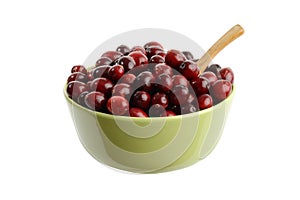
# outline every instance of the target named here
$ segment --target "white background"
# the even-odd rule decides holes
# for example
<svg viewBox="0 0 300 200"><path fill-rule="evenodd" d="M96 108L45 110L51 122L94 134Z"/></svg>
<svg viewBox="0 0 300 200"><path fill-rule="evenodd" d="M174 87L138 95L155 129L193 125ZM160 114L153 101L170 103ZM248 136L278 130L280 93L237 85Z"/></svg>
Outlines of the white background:
<svg viewBox="0 0 300 200"><path fill-rule="evenodd" d="M257 4L252 1L199 1L197 6L193 1L83 1L30 1L1 1L0 6L0 93L1 119L0 134L0 199L135 199L244 199L299 199L300 174L299 87L299 62L300 28L298 19L300 15L297 1L261 1ZM166 28L183 34L194 40L206 49L227 30L239 22L245 29L245 34L225 49L216 57L215 62L225 66L229 66L235 71L237 91L223 135L215 150L207 158L188 168L170 173L147 175L139 175L120 172L104 166L93 159L84 149L79 141L62 92L65 81L72 65L83 63L87 56L100 44L111 37L123 32L139 28Z"/></svg>

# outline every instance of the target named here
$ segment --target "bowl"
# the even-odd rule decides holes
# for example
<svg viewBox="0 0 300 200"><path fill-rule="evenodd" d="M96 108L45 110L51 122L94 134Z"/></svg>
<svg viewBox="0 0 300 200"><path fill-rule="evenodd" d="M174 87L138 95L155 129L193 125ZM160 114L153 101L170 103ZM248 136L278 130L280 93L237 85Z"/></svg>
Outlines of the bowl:
<svg viewBox="0 0 300 200"><path fill-rule="evenodd" d="M67 84L64 87L64 95L81 143L92 156L101 163L122 170L138 173L157 173L175 170L187 167L205 158L215 147L221 137L226 120L235 91L235 86L231 93L225 100L210 108L193 113L168 117L156 117L142 118L112 115L94 111L83 107L68 97L66 90ZM115 49L119 44L133 45L141 45L149 41L155 40L161 43L167 48L171 48L191 51L196 57L200 57L204 52L202 48L193 41L186 37L178 33L172 31L160 29L140 29L121 34L105 42L94 50L83 64L86 66L92 66L96 61L102 52Z"/></svg>

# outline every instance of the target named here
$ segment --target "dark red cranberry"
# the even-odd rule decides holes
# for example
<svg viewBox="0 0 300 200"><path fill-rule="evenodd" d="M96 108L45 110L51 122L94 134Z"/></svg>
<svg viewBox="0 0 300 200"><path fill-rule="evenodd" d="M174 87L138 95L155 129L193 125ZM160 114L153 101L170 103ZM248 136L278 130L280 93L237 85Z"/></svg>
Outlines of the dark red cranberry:
<svg viewBox="0 0 300 200"><path fill-rule="evenodd" d="M122 53L124 56L124 54L128 54L130 52L130 48L128 46L124 45L121 45L117 47L116 51Z"/></svg>
<svg viewBox="0 0 300 200"><path fill-rule="evenodd" d="M77 103L84 107L86 107L85 100L85 96L90 92L86 91L84 92L83 92L79 95L77 99Z"/></svg>
<svg viewBox="0 0 300 200"><path fill-rule="evenodd" d="M189 84L187 79L182 75L175 75L172 77L173 85L173 86L180 85L186 86L187 88L188 84Z"/></svg>
<svg viewBox="0 0 300 200"><path fill-rule="evenodd" d="M85 83L90 80L88 79L90 78L86 77L88 76L80 72L75 72L71 74L68 78L67 83L71 82L72 81L77 81Z"/></svg>
<svg viewBox="0 0 300 200"><path fill-rule="evenodd" d="M188 87L182 85L178 85L176 86L172 89L172 93L170 93L174 95L170 95L170 102L175 105L184 105L186 103L190 93L189 94L189 90Z"/></svg>
<svg viewBox="0 0 300 200"><path fill-rule="evenodd" d="M88 71L87 73L87 77L89 81L92 81L94 79L93 75L93 71Z"/></svg>
<svg viewBox="0 0 300 200"><path fill-rule="evenodd" d="M172 105L169 109L175 113L176 115L180 115L181 113L181 109L180 105Z"/></svg>
<svg viewBox="0 0 300 200"><path fill-rule="evenodd" d="M231 92L232 90L232 85L229 81L225 80L219 80L215 82L211 85L211 86L209 91L215 103L217 103L227 98Z"/></svg>
<svg viewBox="0 0 300 200"><path fill-rule="evenodd" d="M148 117L147 113L143 110L139 108L133 107L134 108L130 108L129 112L131 117Z"/></svg>
<svg viewBox="0 0 300 200"><path fill-rule="evenodd" d="M186 79L191 80L197 78L200 72L200 70L196 63L190 60L186 60L188 61L185 61L181 64L179 68L179 73L180 71L182 75L186 77Z"/></svg>
<svg viewBox="0 0 300 200"><path fill-rule="evenodd" d="M159 55L155 55L151 57L149 61L149 63L164 63L165 61L164 57L163 57Z"/></svg>
<svg viewBox="0 0 300 200"><path fill-rule="evenodd" d="M131 94L131 90L130 85L129 85L125 83L119 83L115 85L112 90L112 96L122 96L127 99L129 99L129 98Z"/></svg>
<svg viewBox="0 0 300 200"><path fill-rule="evenodd" d="M105 96L102 92L94 91L89 93L85 96L84 101L87 107L93 110L100 111L105 108L107 100Z"/></svg>
<svg viewBox="0 0 300 200"><path fill-rule="evenodd" d="M138 51L142 52L145 56L146 55L146 51L145 51L144 47L140 46L134 46L133 48L132 46L131 52Z"/></svg>
<svg viewBox="0 0 300 200"><path fill-rule="evenodd" d="M151 46L147 48L145 48L146 52L146 54L149 60L152 56L156 55L159 55L163 57L165 57L166 54L162 48L158 46Z"/></svg>
<svg viewBox="0 0 300 200"><path fill-rule="evenodd" d="M166 74L170 76L171 78L173 75L173 69L169 66L165 64L161 63L160 64L156 64L153 69L153 73L155 76L159 76L161 74Z"/></svg>
<svg viewBox="0 0 300 200"><path fill-rule="evenodd" d="M69 82L67 86L67 92L69 97L76 101L79 95L84 92L87 91L87 85L84 83L77 81L71 81L73 82Z"/></svg>
<svg viewBox="0 0 300 200"><path fill-rule="evenodd" d="M177 50L176 50L173 49L168 51L165 57L165 61L167 65L171 66L173 68L178 69L181 64L186 60L186 56L185 58L184 54Z"/></svg>
<svg viewBox="0 0 300 200"><path fill-rule="evenodd" d="M119 58L117 62L117 64L122 65L124 68L125 72L127 72L133 68L134 68L136 64L133 58L129 56L123 56Z"/></svg>
<svg viewBox="0 0 300 200"><path fill-rule="evenodd" d="M199 76L206 78L209 82L211 84L219 79L217 77L213 72L209 71L206 71L208 72L204 72Z"/></svg>
<svg viewBox="0 0 300 200"><path fill-rule="evenodd" d="M138 107L144 110L147 110L150 104L151 98L150 94L144 91L137 91L131 98L131 103L133 106L134 107Z"/></svg>
<svg viewBox="0 0 300 200"><path fill-rule="evenodd" d="M80 72L86 74L87 74L87 69L82 65L76 65L72 67L71 72L72 73L76 72Z"/></svg>
<svg viewBox="0 0 300 200"><path fill-rule="evenodd" d="M199 96L197 100L198 100L198 103L200 110L205 110L203 109L209 108L213 106L213 101L212 97L208 94L204 94L200 96Z"/></svg>
<svg viewBox="0 0 300 200"><path fill-rule="evenodd" d="M162 105L158 104L156 104L152 105L149 109L149 116L152 117L163 117L167 116L167 113L165 109Z"/></svg>
<svg viewBox="0 0 300 200"><path fill-rule="evenodd" d="M92 91L91 87L92 83L92 81L89 81L85 84L87 85L87 89L88 91Z"/></svg>
<svg viewBox="0 0 300 200"><path fill-rule="evenodd" d="M159 104L163 106L165 109L168 106L169 102L168 98L166 94L161 92L159 92L155 93L152 97L151 102L153 104Z"/></svg>
<svg viewBox="0 0 300 200"><path fill-rule="evenodd" d="M144 46L145 49L150 47L151 46L157 46L161 48L162 49L164 49L162 45L159 43L155 41L149 41L151 42L147 42Z"/></svg>
<svg viewBox="0 0 300 200"><path fill-rule="evenodd" d="M209 82L206 78L202 77L197 77L197 78L191 81L191 85L195 92L197 96L208 93L208 90Z"/></svg>
<svg viewBox="0 0 300 200"><path fill-rule="evenodd" d="M155 85L158 87L156 88L164 92L167 92L171 90L173 86L172 78L169 75L165 74L161 74L156 78Z"/></svg>
<svg viewBox="0 0 300 200"><path fill-rule="evenodd" d="M113 60L107 57L102 57L96 61L95 65L96 67L106 65L110 65L111 64Z"/></svg>
<svg viewBox="0 0 300 200"><path fill-rule="evenodd" d="M211 64L213 65L208 66L205 71L205 72L209 71L214 73L218 78L219 80L221 77L219 72L221 69L220 65L216 64Z"/></svg>
<svg viewBox="0 0 300 200"><path fill-rule="evenodd" d="M109 79L101 77L102 78L97 78L93 80L90 86L91 87L91 91L98 91L104 93L105 95L109 95L111 93L113 86L113 84Z"/></svg>
<svg viewBox="0 0 300 200"><path fill-rule="evenodd" d="M111 67L110 68L108 71L108 78L114 82L117 82L124 74L124 69L122 65L115 65Z"/></svg>
<svg viewBox="0 0 300 200"><path fill-rule="evenodd" d="M103 57L107 57L111 59L113 61L117 59L123 55L121 52L115 51L108 51L104 53L100 56Z"/></svg>
<svg viewBox="0 0 300 200"><path fill-rule="evenodd" d="M166 113L168 117L175 116L177 115L171 110L166 110Z"/></svg>
<svg viewBox="0 0 300 200"><path fill-rule="evenodd" d="M148 59L145 54L144 54L140 51L135 51L128 54L128 55L133 58L136 64L136 66L139 66L143 64L148 64Z"/></svg>
<svg viewBox="0 0 300 200"><path fill-rule="evenodd" d="M125 83L131 85L129 84L133 84L136 78L137 77L133 74L127 73L129 74L125 74L119 79L118 83Z"/></svg>
<svg viewBox="0 0 300 200"><path fill-rule="evenodd" d="M182 52L185 56L187 60L193 60L194 58L194 57L190 51L182 51Z"/></svg>
<svg viewBox="0 0 300 200"><path fill-rule="evenodd" d="M126 114L128 115L129 108L129 104L127 100L124 97L120 96L112 96L107 102L107 108L109 112L115 115L122 115Z"/></svg>
<svg viewBox="0 0 300 200"><path fill-rule="evenodd" d="M234 74L231 68L227 67L228 68L224 68L219 71L222 79L229 81L232 85L234 81Z"/></svg>
<svg viewBox="0 0 300 200"><path fill-rule="evenodd" d="M107 65L103 65L105 66L100 66L93 69L92 72L92 76L95 78L93 79L103 77L107 78L108 76L108 72L111 66Z"/></svg>
<svg viewBox="0 0 300 200"><path fill-rule="evenodd" d="M135 87L138 88L142 88L140 89L144 90L148 92L151 91L152 87L152 85L155 79L152 73L148 71L145 71L141 73L136 77L134 84Z"/></svg>
<svg viewBox="0 0 300 200"><path fill-rule="evenodd" d="M186 114L196 112L199 110L194 104L189 103L187 104L186 104L183 106L182 107L181 113L184 114Z"/></svg>

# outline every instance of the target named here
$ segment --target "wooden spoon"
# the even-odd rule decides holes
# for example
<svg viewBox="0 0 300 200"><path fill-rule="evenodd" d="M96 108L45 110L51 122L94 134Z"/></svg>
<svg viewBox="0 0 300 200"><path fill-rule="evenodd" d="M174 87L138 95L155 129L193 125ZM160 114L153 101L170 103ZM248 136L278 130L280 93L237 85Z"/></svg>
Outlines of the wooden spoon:
<svg viewBox="0 0 300 200"><path fill-rule="evenodd" d="M238 24L234 26L228 31L218 40L213 44L210 48L197 62L198 67L200 68L200 74L204 72L208 65L217 54L229 44L244 33L244 29Z"/></svg>

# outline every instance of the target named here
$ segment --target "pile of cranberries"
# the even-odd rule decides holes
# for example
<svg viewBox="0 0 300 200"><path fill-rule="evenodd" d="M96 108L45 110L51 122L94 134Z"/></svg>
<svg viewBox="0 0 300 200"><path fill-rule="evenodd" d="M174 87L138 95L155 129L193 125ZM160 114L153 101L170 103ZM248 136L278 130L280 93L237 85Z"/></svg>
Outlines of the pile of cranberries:
<svg viewBox="0 0 300 200"><path fill-rule="evenodd" d="M93 67L88 69L81 65L73 66L67 81L67 93L70 98L79 104L92 110L117 115L121 115L135 117L157 117L172 116L190 113L205 109L217 104L225 99L231 92L234 79L233 71L229 68L222 68L216 64L211 65L201 74L194 58L190 52L186 51L179 51L173 49L166 51L160 43L152 41L147 43L143 46L135 46L131 48L125 45L118 46L115 51L108 51L102 54Z"/></svg>

